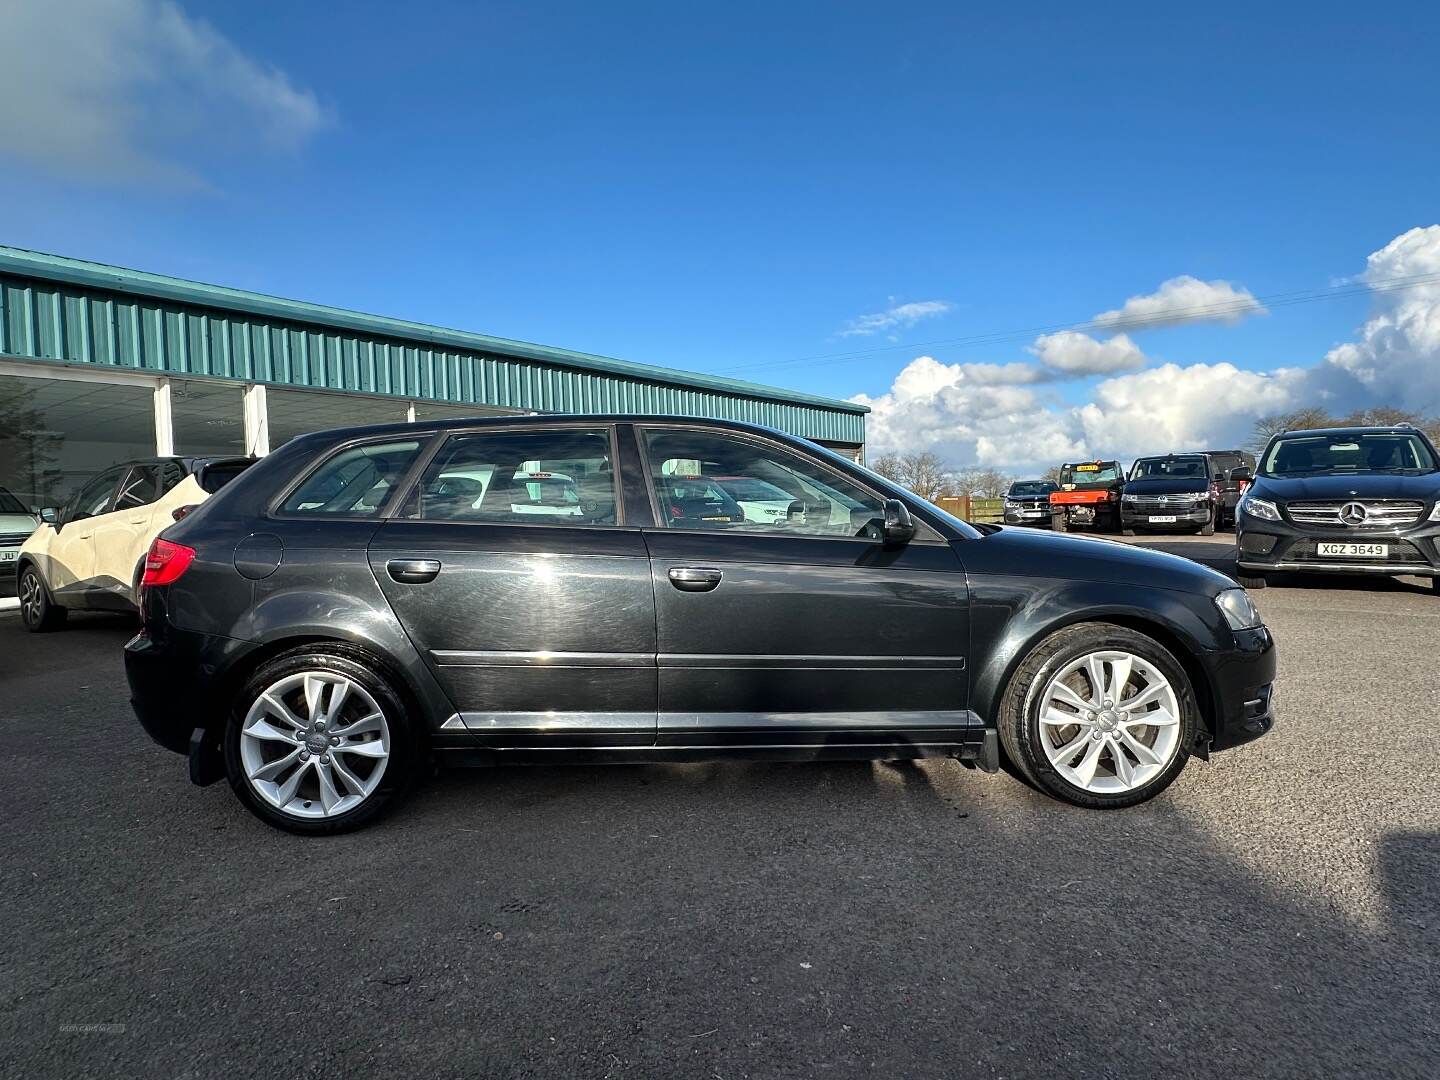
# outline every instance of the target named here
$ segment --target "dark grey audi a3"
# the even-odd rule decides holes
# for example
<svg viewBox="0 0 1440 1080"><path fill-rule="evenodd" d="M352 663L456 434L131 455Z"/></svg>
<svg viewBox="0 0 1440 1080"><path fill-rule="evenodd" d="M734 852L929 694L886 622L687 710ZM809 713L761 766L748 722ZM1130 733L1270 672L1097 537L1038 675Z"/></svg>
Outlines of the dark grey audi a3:
<svg viewBox="0 0 1440 1080"><path fill-rule="evenodd" d="M633 416L525 417L330 430L287 442L157 539L144 567L143 629L125 648L133 705L142 725L160 745L187 756L195 783L227 779L243 804L268 823L299 833L334 833L366 824L434 764L952 758L991 772L1004 764L1039 791L1083 807L1136 805L1163 790L1192 758L1252 740L1270 729L1275 645L1245 593L1224 576L1180 558L1102 540L964 523L824 448L770 429L732 422Z"/></svg>

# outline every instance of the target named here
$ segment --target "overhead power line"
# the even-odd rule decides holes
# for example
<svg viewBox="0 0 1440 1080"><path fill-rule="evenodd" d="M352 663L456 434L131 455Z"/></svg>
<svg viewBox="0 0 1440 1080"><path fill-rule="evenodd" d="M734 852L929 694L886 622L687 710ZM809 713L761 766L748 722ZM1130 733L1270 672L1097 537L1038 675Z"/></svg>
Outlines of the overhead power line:
<svg viewBox="0 0 1440 1080"><path fill-rule="evenodd" d="M1119 333L1159 326L1220 319L1230 315L1242 315L1260 306L1270 309L1380 292L1400 291L1440 283L1440 272L1364 282L1354 282L1321 290L1305 290L1236 299L1213 304L1171 309L1153 314L989 332L963 337L882 346L866 349L804 356L791 359L720 369L717 374L751 372L829 363L846 362L884 353L941 347L967 348L1008 343L1063 331Z"/></svg>

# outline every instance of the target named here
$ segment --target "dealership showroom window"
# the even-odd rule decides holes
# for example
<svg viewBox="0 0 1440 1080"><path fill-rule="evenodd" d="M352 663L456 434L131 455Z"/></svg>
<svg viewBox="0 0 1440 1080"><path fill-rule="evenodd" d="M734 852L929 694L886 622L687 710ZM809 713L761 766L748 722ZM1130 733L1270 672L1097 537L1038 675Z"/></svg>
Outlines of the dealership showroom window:
<svg viewBox="0 0 1440 1080"><path fill-rule="evenodd" d="M63 505L85 480L117 462L160 455L219 456L263 454L298 435L336 426L464 417L511 411L471 406L452 406L385 396L281 388L221 380L162 378L141 375L63 371L31 373L31 365L0 365L0 486L32 512Z"/></svg>

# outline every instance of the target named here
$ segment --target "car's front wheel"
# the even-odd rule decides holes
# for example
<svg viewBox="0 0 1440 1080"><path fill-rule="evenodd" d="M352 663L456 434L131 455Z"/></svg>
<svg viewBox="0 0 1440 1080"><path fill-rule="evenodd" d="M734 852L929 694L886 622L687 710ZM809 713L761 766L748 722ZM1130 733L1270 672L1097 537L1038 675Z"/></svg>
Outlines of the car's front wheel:
<svg viewBox="0 0 1440 1080"><path fill-rule="evenodd" d="M28 565L21 571L17 584L17 593L23 626L31 632L46 632L59 628L66 621L66 610L55 604L45 584L34 567Z"/></svg>
<svg viewBox="0 0 1440 1080"><path fill-rule="evenodd" d="M1166 788L1184 768L1201 719L1189 678L1171 653L1154 639L1128 628L1106 623L1087 623L1058 630L1035 647L1012 676L1002 702L998 730L1007 755L1025 778L1041 791L1072 804L1094 808L1118 808L1145 802Z"/></svg>
<svg viewBox="0 0 1440 1080"><path fill-rule="evenodd" d="M374 819L394 797L406 790L416 774L421 749L402 697L369 658L344 650L310 645L280 656L261 666L244 686L225 733L225 765L230 784L245 806L267 823L301 834L333 834L359 828Z"/></svg>

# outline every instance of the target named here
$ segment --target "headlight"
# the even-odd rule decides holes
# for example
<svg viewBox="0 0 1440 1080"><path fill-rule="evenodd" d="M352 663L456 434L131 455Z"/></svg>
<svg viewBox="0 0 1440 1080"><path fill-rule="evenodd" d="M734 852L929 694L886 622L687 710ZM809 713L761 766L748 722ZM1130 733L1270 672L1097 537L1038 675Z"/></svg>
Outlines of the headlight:
<svg viewBox="0 0 1440 1080"><path fill-rule="evenodd" d="M1428 518L1429 521L1440 521L1440 500L1437 500Z"/></svg>
<svg viewBox="0 0 1440 1080"><path fill-rule="evenodd" d="M1137 494L1127 494L1122 494L1122 501L1127 502L1133 502L1138 501L1139 497Z"/></svg>
<svg viewBox="0 0 1440 1080"><path fill-rule="evenodd" d="M1247 494L1240 504L1241 511L1250 516L1265 520L1280 521L1281 517L1278 509L1274 503Z"/></svg>
<svg viewBox="0 0 1440 1080"><path fill-rule="evenodd" d="M1232 631L1258 628L1262 623L1261 617L1245 589L1237 587L1223 591L1214 600Z"/></svg>

